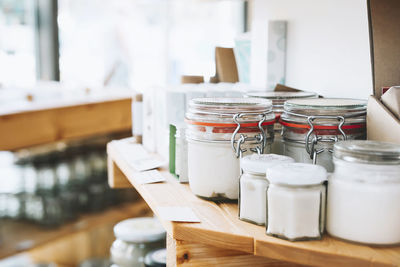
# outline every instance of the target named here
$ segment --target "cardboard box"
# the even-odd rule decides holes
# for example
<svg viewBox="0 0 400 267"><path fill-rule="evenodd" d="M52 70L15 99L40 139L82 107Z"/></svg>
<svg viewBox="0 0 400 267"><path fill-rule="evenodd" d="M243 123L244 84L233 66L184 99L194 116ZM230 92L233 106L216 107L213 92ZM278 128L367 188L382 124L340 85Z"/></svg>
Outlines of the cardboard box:
<svg viewBox="0 0 400 267"><path fill-rule="evenodd" d="M381 87L400 85L400 1L396 0L367 0L368 10L372 71L373 77L373 96L369 97L367 112L367 138L371 140L384 141L396 143L400 144L400 121L381 103L380 98L382 94Z"/></svg>

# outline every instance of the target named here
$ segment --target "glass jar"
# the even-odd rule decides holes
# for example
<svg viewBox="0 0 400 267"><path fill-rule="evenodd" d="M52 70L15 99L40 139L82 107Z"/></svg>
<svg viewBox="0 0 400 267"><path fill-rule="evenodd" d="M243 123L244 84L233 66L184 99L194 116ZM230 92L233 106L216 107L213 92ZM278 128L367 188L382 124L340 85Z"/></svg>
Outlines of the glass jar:
<svg viewBox="0 0 400 267"><path fill-rule="evenodd" d="M114 226L114 233L117 239L114 242L110 250L112 262L121 267L144 267L144 260L147 253L152 250L165 247L165 243L166 233L159 221L154 218L149 217L147 218L135 218L122 221Z"/></svg>
<svg viewBox="0 0 400 267"><path fill-rule="evenodd" d="M273 137L273 126L275 119L272 109L272 102L264 99L244 98L201 98L191 100L186 117L187 128L186 133L188 145L188 175L190 188L194 194L200 197L213 200L224 199L238 199L238 186L240 173L239 158L247 154L269 152Z"/></svg>
<svg viewBox="0 0 400 267"><path fill-rule="evenodd" d="M178 128L177 127L175 136L176 140L175 159L175 173L178 177L181 183L188 182L188 172L187 151L187 142L185 136L185 128Z"/></svg>
<svg viewBox="0 0 400 267"><path fill-rule="evenodd" d="M299 99L286 101L284 105L284 112L281 117L280 121L283 127L282 134L284 149L284 154L293 158L298 162L311 163L317 164L325 167L329 173L333 171L332 152L334 143L340 140L366 139L366 101L350 99L322 98L316 99Z"/></svg>
<svg viewBox="0 0 400 267"><path fill-rule="evenodd" d="M42 155L36 157L34 161L35 163L37 174L37 182L36 193L43 195L55 195L58 183L57 178L54 161L53 162L54 153L50 154Z"/></svg>
<svg viewBox="0 0 400 267"><path fill-rule="evenodd" d="M266 191L268 183L265 172L269 167L284 163L295 162L292 158L285 156L274 154L266 154L260 155L254 154L243 157L240 161L240 165L242 172L239 184L239 219L259 225L265 225L266 219Z"/></svg>
<svg viewBox="0 0 400 267"><path fill-rule="evenodd" d="M373 141L353 141L338 142L334 147L334 156L335 171L329 180L328 193L327 220L327 232L333 236L350 241L374 245L387 245L400 244L400 145Z"/></svg>
<svg viewBox="0 0 400 267"><path fill-rule="evenodd" d="M144 263L145 263L145 267L165 267L166 265L167 252L165 248L160 249L154 250L153 250L146 255Z"/></svg>
<svg viewBox="0 0 400 267"><path fill-rule="evenodd" d="M299 91L299 92L274 91L253 91L245 93L245 97L260 98L268 99L272 101L273 107L273 111L276 118L276 122L274 126L274 141L271 148L271 153L283 155L283 150L282 135L282 128L279 122L282 113L284 109L284 102L290 99L313 98L317 98L318 96L316 93L312 92Z"/></svg>
<svg viewBox="0 0 400 267"><path fill-rule="evenodd" d="M327 171L321 166L304 163L286 163L269 168L266 174L270 183L267 190L267 222L266 231L267 235L274 236L292 241L303 240L320 239L324 231L326 194Z"/></svg>

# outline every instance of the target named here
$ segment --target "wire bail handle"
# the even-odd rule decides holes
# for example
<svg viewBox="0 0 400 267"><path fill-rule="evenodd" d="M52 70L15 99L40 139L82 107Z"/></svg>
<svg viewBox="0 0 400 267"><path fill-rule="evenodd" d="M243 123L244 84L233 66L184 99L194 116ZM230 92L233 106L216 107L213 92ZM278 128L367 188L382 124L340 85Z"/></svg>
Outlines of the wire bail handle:
<svg viewBox="0 0 400 267"><path fill-rule="evenodd" d="M313 124L316 119L335 119L339 121L338 128L339 131L343 137L343 140L347 140L347 136L342 128L343 124L344 126L345 120L344 116L310 116L308 117L307 118L308 124L310 125L310 129L307 134L305 138L305 147L307 152L310 156L310 160L311 158L313 160L313 164L316 164L318 154L319 154L326 150L326 148L315 149L315 145L317 145L319 141L320 142L336 142L339 140L338 136L327 138L323 138L315 133L311 141L310 139L311 135L314 131L314 124ZM329 153L333 153L333 149L328 149Z"/></svg>
<svg viewBox="0 0 400 267"><path fill-rule="evenodd" d="M266 114L262 114L262 118L261 119L258 123L258 127L260 131L260 133L255 135L254 137L249 137L246 135L242 134L241 133L239 138L236 142L236 136L238 133L241 127L241 125L238 119L245 115L247 115L243 113L238 113L233 116L233 119L237 126L231 137L231 145L234 152L237 158L241 158L243 154L248 150L244 148L241 148L241 145L247 141L255 141L260 145L258 145L254 148L250 148L251 151L260 154L262 154L266 145L267 139L266 135L262 126L266 119Z"/></svg>

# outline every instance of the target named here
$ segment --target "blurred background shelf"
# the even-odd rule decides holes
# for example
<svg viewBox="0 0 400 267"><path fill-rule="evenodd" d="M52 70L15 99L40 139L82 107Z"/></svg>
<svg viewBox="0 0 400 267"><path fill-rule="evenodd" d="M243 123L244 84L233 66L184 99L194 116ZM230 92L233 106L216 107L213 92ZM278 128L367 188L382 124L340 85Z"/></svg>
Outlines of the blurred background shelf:
<svg viewBox="0 0 400 267"><path fill-rule="evenodd" d="M0 150L13 150L52 142L83 138L98 135L126 131L131 130L131 98L125 94L125 96L104 98L97 98L85 101L67 102L59 102L55 101L51 104L33 105L17 109L13 106L0 109Z"/></svg>
<svg viewBox="0 0 400 267"><path fill-rule="evenodd" d="M117 222L131 217L144 216L151 216L152 212L143 200L139 199L133 203L125 203L119 206L111 207L107 210L101 213L82 215L78 220L65 224L58 228L52 229L46 229L36 225L29 223L14 221L5 221L3 224L3 241L0 247L0 258L8 257L21 252L28 252L34 261L38 262L42 261L59 263L65 266L74 266L85 259L93 257L103 257L109 254L109 248L114 240L113 227Z"/></svg>

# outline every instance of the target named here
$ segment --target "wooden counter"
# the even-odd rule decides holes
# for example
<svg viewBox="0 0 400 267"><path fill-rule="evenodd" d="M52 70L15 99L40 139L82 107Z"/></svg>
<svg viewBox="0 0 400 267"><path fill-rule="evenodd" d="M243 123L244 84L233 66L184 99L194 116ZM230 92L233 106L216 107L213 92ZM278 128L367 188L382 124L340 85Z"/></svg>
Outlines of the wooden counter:
<svg viewBox="0 0 400 267"><path fill-rule="evenodd" d="M125 93L117 96L100 96L78 101L55 101L52 103L30 103L21 107L16 107L10 106L4 107L0 107L0 150L13 150L48 143L117 132L125 131L131 129L131 98Z"/></svg>
<svg viewBox="0 0 400 267"><path fill-rule="evenodd" d="M312 241L292 242L265 235L265 228L241 221L237 218L238 208L236 203L213 202L200 199L193 194L187 184L181 184L166 170L160 170L167 181L162 183L140 185L135 183L134 177L137 173L119 152L117 142L132 142L132 138L118 141L113 141L107 145L109 172L109 182L110 186L119 188L133 185L157 216L157 208L164 206L190 206L200 219L202 223L178 223L166 221L161 221L169 234L168 247L168 261L170 265L185 266L272 266L293 266L297 264L315 266L400 266L400 247L380 248L354 244L335 239L325 234L321 241Z"/></svg>

